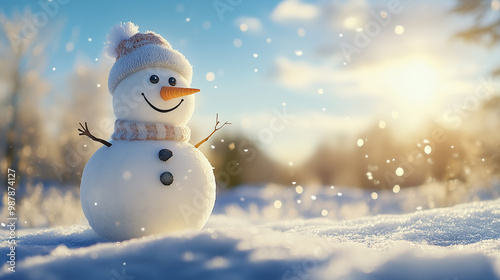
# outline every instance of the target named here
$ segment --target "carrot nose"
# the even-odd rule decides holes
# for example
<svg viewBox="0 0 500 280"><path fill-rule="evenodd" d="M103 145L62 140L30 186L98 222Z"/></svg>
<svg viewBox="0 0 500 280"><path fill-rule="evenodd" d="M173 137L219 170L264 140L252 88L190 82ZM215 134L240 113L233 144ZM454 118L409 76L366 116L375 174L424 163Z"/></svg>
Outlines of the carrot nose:
<svg viewBox="0 0 500 280"><path fill-rule="evenodd" d="M189 88L171 87L165 86L161 88L160 94L162 98L166 101L179 97L186 96L200 91L200 89Z"/></svg>

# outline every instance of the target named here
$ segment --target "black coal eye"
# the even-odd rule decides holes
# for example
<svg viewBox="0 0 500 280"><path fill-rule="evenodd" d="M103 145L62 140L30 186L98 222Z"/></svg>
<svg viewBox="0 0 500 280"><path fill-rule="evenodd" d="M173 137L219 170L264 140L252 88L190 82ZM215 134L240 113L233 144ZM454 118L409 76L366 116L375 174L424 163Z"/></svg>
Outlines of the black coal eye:
<svg viewBox="0 0 500 280"><path fill-rule="evenodd" d="M150 81L151 83L156 84L159 82L159 77L157 75L154 75L150 76Z"/></svg>
<svg viewBox="0 0 500 280"><path fill-rule="evenodd" d="M174 77L170 77L168 82L170 82L168 83L172 86L175 86L177 83L176 79Z"/></svg>

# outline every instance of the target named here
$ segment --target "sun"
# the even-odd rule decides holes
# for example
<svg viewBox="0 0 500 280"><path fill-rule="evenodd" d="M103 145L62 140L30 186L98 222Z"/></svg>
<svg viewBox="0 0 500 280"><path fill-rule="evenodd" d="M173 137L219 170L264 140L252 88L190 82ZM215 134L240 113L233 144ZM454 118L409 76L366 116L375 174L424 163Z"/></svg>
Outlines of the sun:
<svg viewBox="0 0 500 280"><path fill-rule="evenodd" d="M388 101L402 110L411 111L415 113L427 113L438 108L442 94L440 94L441 87L439 65L438 60L431 59L427 56L420 55L416 56L409 56L396 58L387 60L374 71L372 71L371 79L377 87L378 92L383 91L383 95Z"/></svg>
<svg viewBox="0 0 500 280"><path fill-rule="evenodd" d="M419 60L415 59L404 63L398 67L398 75L394 85L395 89L399 92L410 102L416 105L423 105L431 103L437 97L438 83L438 78L439 74L435 67L425 60Z"/></svg>

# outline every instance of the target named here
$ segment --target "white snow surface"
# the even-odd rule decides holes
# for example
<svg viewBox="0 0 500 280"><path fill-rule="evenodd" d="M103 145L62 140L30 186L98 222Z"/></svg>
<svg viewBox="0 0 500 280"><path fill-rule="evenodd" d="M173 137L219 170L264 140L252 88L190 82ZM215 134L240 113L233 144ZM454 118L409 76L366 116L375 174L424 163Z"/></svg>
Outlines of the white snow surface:
<svg viewBox="0 0 500 280"><path fill-rule="evenodd" d="M26 228L17 231L18 243L16 250L16 272L7 271L8 264L4 263L0 276L3 279L238 279L439 279L500 279L500 199L472 202L445 208L428 209L428 201L421 203L413 190L402 190L398 195L391 192L379 192L375 200L371 192L349 189L305 188L301 195L294 189L270 185L263 187L242 187L219 194L214 212L205 228L198 232L144 237L121 242L110 242L98 237L86 223L53 228ZM0 255L7 261L9 231L2 230Z"/></svg>

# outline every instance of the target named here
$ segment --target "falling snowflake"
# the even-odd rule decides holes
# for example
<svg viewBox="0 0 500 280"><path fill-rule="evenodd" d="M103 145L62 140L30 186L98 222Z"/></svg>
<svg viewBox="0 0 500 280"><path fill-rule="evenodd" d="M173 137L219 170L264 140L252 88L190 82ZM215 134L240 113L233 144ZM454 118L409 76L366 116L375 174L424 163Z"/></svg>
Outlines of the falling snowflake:
<svg viewBox="0 0 500 280"><path fill-rule="evenodd" d="M275 200L273 204L275 205L273 206L277 209L280 209L282 206L282 202L279 200Z"/></svg>
<svg viewBox="0 0 500 280"><path fill-rule="evenodd" d="M215 74L212 72L208 72L205 77L207 81L213 81L215 78Z"/></svg>
<svg viewBox="0 0 500 280"><path fill-rule="evenodd" d="M242 45L242 40L240 39L235 39L233 42L233 46L237 48L241 47Z"/></svg>
<svg viewBox="0 0 500 280"><path fill-rule="evenodd" d="M364 140L360 138L357 140L357 145L358 147L362 147L364 144Z"/></svg>
<svg viewBox="0 0 500 280"><path fill-rule="evenodd" d="M295 190L297 194L302 194L303 192L303 187L299 185L300 186L296 186Z"/></svg>
<svg viewBox="0 0 500 280"><path fill-rule="evenodd" d="M403 176L404 172L404 169L402 167L398 167L395 172L396 175L399 176Z"/></svg>
<svg viewBox="0 0 500 280"><path fill-rule="evenodd" d="M400 189L400 186L398 185L394 185L393 190L394 193L399 193Z"/></svg>
<svg viewBox="0 0 500 280"><path fill-rule="evenodd" d="M297 31L297 35L301 37L304 37L306 34L306 30L303 28L299 28Z"/></svg>
<svg viewBox="0 0 500 280"><path fill-rule="evenodd" d="M432 151L432 147L428 145L426 145L424 149L424 151L426 154L430 154Z"/></svg>

